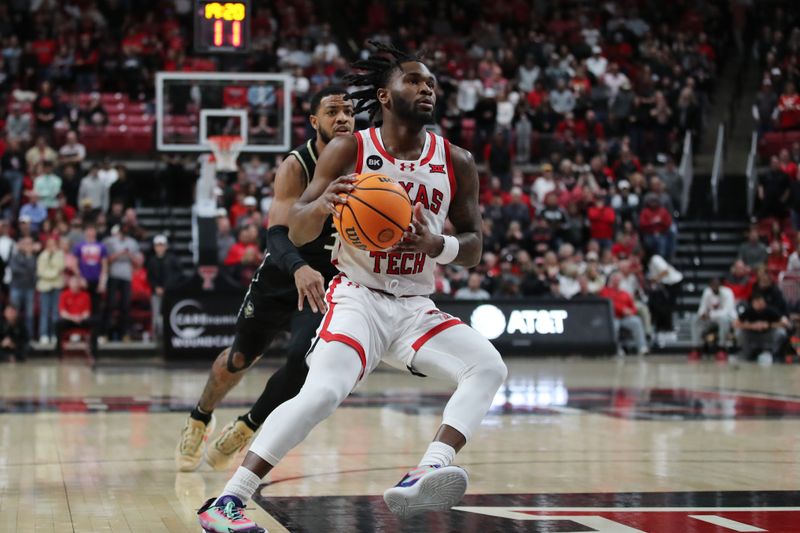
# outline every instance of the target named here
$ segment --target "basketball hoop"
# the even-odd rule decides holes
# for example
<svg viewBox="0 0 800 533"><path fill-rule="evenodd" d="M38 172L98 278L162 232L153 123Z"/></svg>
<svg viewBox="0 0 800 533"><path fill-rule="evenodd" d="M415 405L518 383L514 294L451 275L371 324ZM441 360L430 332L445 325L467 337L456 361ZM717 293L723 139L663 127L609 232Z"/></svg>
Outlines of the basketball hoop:
<svg viewBox="0 0 800 533"><path fill-rule="evenodd" d="M213 160L216 164L216 171L229 172L235 172L237 169L236 161L244 143L243 139L239 136L221 135L208 137L207 141L210 146L213 153Z"/></svg>

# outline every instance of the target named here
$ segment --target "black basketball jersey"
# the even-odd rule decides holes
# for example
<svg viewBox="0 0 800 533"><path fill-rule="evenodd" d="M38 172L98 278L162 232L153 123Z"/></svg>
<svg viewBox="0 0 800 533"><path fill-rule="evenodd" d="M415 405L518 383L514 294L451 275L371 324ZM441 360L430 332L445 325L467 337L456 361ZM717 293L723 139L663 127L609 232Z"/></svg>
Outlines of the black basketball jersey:
<svg viewBox="0 0 800 533"><path fill-rule="evenodd" d="M298 248L301 257L315 270L321 273L327 282L339 272L331 263L331 256L336 240L336 231L330 215L325 222L321 234L314 240ZM318 157L314 137L289 152L289 156L295 157L302 166L306 187L313 177ZM277 269L276 265L267 251L266 257L262 266ZM261 277L257 271L255 276L257 280Z"/></svg>

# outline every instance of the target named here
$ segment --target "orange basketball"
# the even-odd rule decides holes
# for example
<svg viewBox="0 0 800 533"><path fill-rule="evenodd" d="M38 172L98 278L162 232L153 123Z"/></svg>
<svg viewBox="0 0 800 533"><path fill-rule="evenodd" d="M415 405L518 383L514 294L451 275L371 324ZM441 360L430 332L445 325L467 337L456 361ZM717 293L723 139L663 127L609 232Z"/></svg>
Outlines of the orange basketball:
<svg viewBox="0 0 800 533"><path fill-rule="evenodd" d="M395 180L385 175L377 173L364 173L356 176L355 189L346 195L347 203L336 205L341 217L334 217L334 224L342 240L348 244L362 250L371 251L378 251L390 248L398 242L411 223L412 215L411 202L404 188Z"/></svg>

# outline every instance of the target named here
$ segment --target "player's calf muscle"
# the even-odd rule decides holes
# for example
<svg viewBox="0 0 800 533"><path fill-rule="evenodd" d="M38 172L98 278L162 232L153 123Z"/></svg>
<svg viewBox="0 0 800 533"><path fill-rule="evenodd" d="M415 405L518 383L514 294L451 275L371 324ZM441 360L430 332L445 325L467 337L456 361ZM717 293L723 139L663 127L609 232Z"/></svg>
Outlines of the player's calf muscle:
<svg viewBox="0 0 800 533"><path fill-rule="evenodd" d="M212 411L225 395L240 381L244 374L243 371L250 367L259 357L251 358L248 362L240 352L234 352L233 354L231 349L227 349L218 356L213 365L207 381L198 403L201 409L208 412ZM240 366L243 361L245 362L244 366Z"/></svg>

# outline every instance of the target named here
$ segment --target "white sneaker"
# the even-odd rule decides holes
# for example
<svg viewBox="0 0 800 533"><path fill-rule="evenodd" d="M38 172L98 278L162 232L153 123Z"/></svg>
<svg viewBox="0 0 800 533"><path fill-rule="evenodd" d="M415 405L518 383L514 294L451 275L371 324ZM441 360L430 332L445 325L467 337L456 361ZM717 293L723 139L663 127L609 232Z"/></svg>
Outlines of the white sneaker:
<svg viewBox="0 0 800 533"><path fill-rule="evenodd" d="M758 357L758 364L761 366L771 366L773 362L772 354L768 351L763 351L765 352L760 353Z"/></svg>
<svg viewBox="0 0 800 533"><path fill-rule="evenodd" d="M448 466L433 465L419 467L408 472L395 487L390 488L384 492L384 500L392 513L403 519L428 511L444 511L448 510L460 502L466 491L468 480L468 476L465 470L457 466Z"/></svg>

